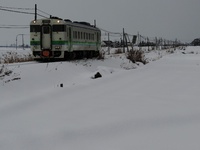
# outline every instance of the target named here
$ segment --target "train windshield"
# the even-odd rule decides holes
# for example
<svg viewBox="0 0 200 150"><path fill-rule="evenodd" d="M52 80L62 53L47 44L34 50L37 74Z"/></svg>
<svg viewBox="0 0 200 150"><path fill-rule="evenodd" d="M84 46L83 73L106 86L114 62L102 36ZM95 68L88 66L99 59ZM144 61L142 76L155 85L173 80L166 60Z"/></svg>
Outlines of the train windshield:
<svg viewBox="0 0 200 150"><path fill-rule="evenodd" d="M41 29L40 25L31 25L30 28L30 32L40 32L41 30Z"/></svg>
<svg viewBox="0 0 200 150"><path fill-rule="evenodd" d="M53 25L53 32L65 32L66 30L66 26L64 25Z"/></svg>

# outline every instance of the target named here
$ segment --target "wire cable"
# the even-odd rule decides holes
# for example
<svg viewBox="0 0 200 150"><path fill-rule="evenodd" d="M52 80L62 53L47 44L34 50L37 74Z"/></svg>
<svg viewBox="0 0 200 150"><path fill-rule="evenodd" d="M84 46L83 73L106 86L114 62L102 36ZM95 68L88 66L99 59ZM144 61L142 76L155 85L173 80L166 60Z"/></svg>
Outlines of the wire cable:
<svg viewBox="0 0 200 150"><path fill-rule="evenodd" d="M39 9L37 9L38 11L47 15L51 16L51 14L45 12Z"/></svg>
<svg viewBox="0 0 200 150"><path fill-rule="evenodd" d="M34 8L22 8L12 7L8 7L0 6L0 8L8 9L12 9L25 10L34 10Z"/></svg>
<svg viewBox="0 0 200 150"><path fill-rule="evenodd" d="M0 23L0 28L9 29L22 29L29 28L29 25L3 25L5 24L1 25Z"/></svg>
<svg viewBox="0 0 200 150"><path fill-rule="evenodd" d="M17 13L28 14L34 15L33 14L35 13L21 11L13 10L8 9L0 8L0 10L5 11Z"/></svg>

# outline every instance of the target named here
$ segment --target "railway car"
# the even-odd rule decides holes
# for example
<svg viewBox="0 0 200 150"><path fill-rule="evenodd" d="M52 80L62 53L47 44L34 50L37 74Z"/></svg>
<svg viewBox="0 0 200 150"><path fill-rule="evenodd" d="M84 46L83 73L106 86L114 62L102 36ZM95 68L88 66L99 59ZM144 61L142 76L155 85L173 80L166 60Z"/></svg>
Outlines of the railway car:
<svg viewBox="0 0 200 150"><path fill-rule="evenodd" d="M97 27L93 26L86 22L73 22L69 20L65 20L55 17L49 17L51 18L47 18L35 20L31 21L30 26L30 43L33 56L35 60L55 60L81 58L85 57L89 58L93 57L98 56L100 48L101 48L101 32Z"/></svg>

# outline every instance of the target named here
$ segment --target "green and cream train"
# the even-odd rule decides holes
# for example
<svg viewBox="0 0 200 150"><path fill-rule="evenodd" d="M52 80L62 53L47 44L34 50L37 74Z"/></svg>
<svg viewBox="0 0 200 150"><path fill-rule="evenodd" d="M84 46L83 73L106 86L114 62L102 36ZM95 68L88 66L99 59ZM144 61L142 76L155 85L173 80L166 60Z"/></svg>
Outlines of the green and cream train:
<svg viewBox="0 0 200 150"><path fill-rule="evenodd" d="M67 59L81 58L85 57L89 58L98 56L101 46L101 32L97 27L93 26L86 22L73 22L69 20L65 20L55 17L51 17L48 19L43 19L33 20L30 24L30 43L33 56L35 60L51 60L58 59L56 60Z"/></svg>

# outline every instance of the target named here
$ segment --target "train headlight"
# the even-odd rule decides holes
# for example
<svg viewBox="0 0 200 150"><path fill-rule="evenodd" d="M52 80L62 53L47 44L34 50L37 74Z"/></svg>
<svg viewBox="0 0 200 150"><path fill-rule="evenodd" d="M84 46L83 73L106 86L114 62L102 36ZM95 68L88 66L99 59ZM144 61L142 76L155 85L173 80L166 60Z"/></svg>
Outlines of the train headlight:
<svg viewBox="0 0 200 150"><path fill-rule="evenodd" d="M57 23L60 23L60 20L57 20Z"/></svg>
<svg viewBox="0 0 200 150"><path fill-rule="evenodd" d="M60 50L62 47L63 46L55 46L55 49Z"/></svg>

